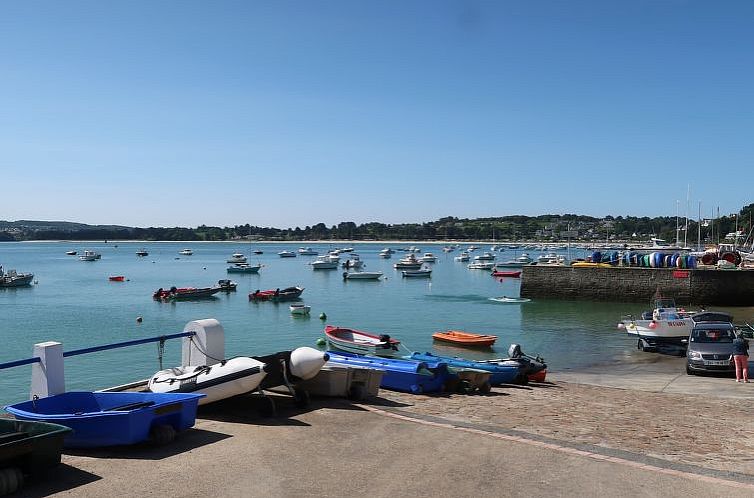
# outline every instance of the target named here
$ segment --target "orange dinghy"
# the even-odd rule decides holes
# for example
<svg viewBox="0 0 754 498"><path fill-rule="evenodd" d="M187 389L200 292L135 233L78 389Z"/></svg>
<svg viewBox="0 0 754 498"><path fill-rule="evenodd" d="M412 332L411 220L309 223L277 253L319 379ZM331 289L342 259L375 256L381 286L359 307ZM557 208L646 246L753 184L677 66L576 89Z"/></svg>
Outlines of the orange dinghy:
<svg viewBox="0 0 754 498"><path fill-rule="evenodd" d="M449 330L444 332L435 332L432 337L436 340L453 343L457 345L482 347L491 346L495 343L498 336L477 334L460 331Z"/></svg>

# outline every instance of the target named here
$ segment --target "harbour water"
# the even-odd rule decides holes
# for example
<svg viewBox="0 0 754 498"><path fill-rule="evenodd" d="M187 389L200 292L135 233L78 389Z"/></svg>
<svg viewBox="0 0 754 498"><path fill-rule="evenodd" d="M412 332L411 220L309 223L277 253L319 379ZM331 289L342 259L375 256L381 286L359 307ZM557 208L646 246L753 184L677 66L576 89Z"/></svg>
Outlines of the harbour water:
<svg viewBox="0 0 754 498"><path fill-rule="evenodd" d="M488 300L491 296L518 296L520 279L494 279L488 271L467 269L466 264L453 259L459 252L443 253L441 245L417 244L422 250L437 255L431 279L405 279L392 265L404 254L398 250L391 260L377 257L383 247L404 247L400 243L352 244L368 271L384 271L383 281L343 281L342 270L313 270L308 264L315 256L281 258L276 254L283 249L297 251L299 244L163 242L102 242L94 243L68 242L0 243L0 263L6 268L36 274L32 287L0 289L0 337L3 345L0 363L30 357L34 342L61 341L67 350L180 332L188 321L205 318L217 318L226 331L226 356L263 354L304 345L314 346L326 323L392 335L409 349L484 358L504 356L510 343L520 343L525 352L543 355L553 370L580 369L604 362L627 360L636 355L635 342L617 331L616 324L621 315L641 312L645 306L635 304L556 301L504 304ZM97 389L145 378L160 368L156 343L67 358L65 365L67 390ZM152 293L159 287L211 286L224 277L238 282L237 292L216 294L212 299L166 303L152 300ZM301 299L313 309L308 317L292 316L287 303L248 302L249 291L282 288L294 285L306 288ZM480 352L433 343L431 333L451 329L498 335L495 347ZM0 376L0 403L7 404L28 398L31 366L5 369ZM259 274L226 274L227 260L235 251L247 254L250 263L262 263ZM167 367L180 363L180 341L173 340L166 343L163 365ZM69 249L82 253L85 248L102 253L102 259L90 263L65 254ZM754 308L730 309L739 321L751 321ZM321 254L345 244L307 243ZM520 256L520 251L507 250L497 253L498 261ZM108 281L110 275L125 275L125 282ZM178 254L182 248L192 248L192 257ZM142 246L150 253L144 258L135 254ZM260 255L251 254L252 247L265 251ZM328 320L318 319L325 312Z"/></svg>

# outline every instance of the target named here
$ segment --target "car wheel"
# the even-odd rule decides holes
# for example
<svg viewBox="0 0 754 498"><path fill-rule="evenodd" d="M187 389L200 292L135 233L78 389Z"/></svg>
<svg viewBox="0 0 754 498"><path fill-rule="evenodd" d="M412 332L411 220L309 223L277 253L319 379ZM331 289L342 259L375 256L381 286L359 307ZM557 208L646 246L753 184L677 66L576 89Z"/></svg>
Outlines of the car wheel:
<svg viewBox="0 0 754 498"><path fill-rule="evenodd" d="M688 364L686 366L686 371L687 375L695 375L695 374L691 368L690 368Z"/></svg>

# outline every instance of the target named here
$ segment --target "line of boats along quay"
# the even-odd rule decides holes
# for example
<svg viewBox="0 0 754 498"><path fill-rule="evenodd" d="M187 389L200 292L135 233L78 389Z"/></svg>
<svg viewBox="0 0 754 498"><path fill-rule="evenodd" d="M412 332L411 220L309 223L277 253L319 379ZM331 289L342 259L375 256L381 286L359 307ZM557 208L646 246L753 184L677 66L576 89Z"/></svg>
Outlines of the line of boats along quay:
<svg viewBox="0 0 754 498"><path fill-rule="evenodd" d="M439 258L428 252L418 259L413 248L399 249L409 253L394 265L376 245L361 245L359 258L350 249L349 262L360 261L382 274L400 275L408 265L424 267L431 276L366 279L328 278L327 273L278 254L265 260L260 253L256 270L221 291L218 287L165 286L166 276L199 279L226 269L218 254L229 246L214 246L202 260L202 249L177 253L169 244L138 251L164 255L149 262L143 258L129 261L121 248L103 247L98 259L81 259L87 281L115 297L104 312L112 323L126 316L113 311L132 300L151 302L151 311L137 327L146 332L149 323L169 313L171 324L181 317L211 310L229 317L228 330L215 319L189 320L181 333L130 336L102 336L119 340L82 343L82 335L63 335L36 342L30 358L17 357L0 365L4 373L19 368L32 368L30 398L5 407L15 418L0 432L0 481L6 494L20 488L24 479L45 473L71 451L115 447L168 444L202 420L203 406L213 405L212 412L222 411L223 401L241 396L248 399L259 415L274 417L291 409L308 409L312 397L352 399L357 402L380 402L382 390L403 393L422 399L475 395L479 402L514 385L553 386L546 362L515 343L501 352L491 348L499 336L487 332L505 329L452 326L459 322L442 310L471 308L462 318L465 323L492 323L517 317L521 321L547 319L549 301L524 294L526 276L544 270L598 273L631 268L607 268L603 262L577 261L571 266L556 254L535 259L523 254L493 265L502 250L490 248L468 265L451 254L461 247L446 246ZM377 296L387 290L400 296L390 317L349 314L353 299L338 307L331 296ZM53 273L34 272L39 284L17 285L6 296L22 306L45 295L48 280L55 286ZM314 319L300 309L304 301L316 311L326 307L350 319L340 326ZM97 386L97 373L124 361L133 368L120 369L118 387ZM158 345L159 369L150 368L143 358L143 351L133 355L125 352L145 344ZM275 324L259 332L274 331L264 344L262 335L240 335L233 329L249 327L250 315L252 321ZM97 357L107 351L119 351L89 371L96 375L82 376L75 363ZM542 344L530 333L502 336L537 352ZM447 294L445 288L458 287L461 281L469 289L482 289L483 295ZM410 335L407 322L423 320L429 325ZM308 300L305 288L322 289L320 299ZM180 340L180 358L168 352L172 340ZM312 329L325 341L318 349L313 347ZM281 342L280 335L290 329L297 332ZM76 267L68 266L64 274L75 274ZM405 343L414 341L420 345L409 350ZM446 274L456 274L450 281L442 280ZM56 259L55 267L69 264ZM670 271L706 271L679 268ZM491 322L476 322L480 315Z"/></svg>

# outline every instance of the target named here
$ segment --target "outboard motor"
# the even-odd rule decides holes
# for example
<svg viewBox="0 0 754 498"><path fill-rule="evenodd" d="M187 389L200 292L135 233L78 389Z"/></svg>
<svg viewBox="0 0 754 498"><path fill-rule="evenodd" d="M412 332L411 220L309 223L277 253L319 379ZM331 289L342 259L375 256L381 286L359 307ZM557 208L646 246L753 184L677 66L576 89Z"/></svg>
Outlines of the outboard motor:
<svg viewBox="0 0 754 498"><path fill-rule="evenodd" d="M383 342L382 347L385 349L390 349L392 346L390 340L390 336L387 334L381 334L379 337L380 342Z"/></svg>
<svg viewBox="0 0 754 498"><path fill-rule="evenodd" d="M509 357L513 359L522 357L523 355L520 345L516 344L511 344L509 348L508 353Z"/></svg>

